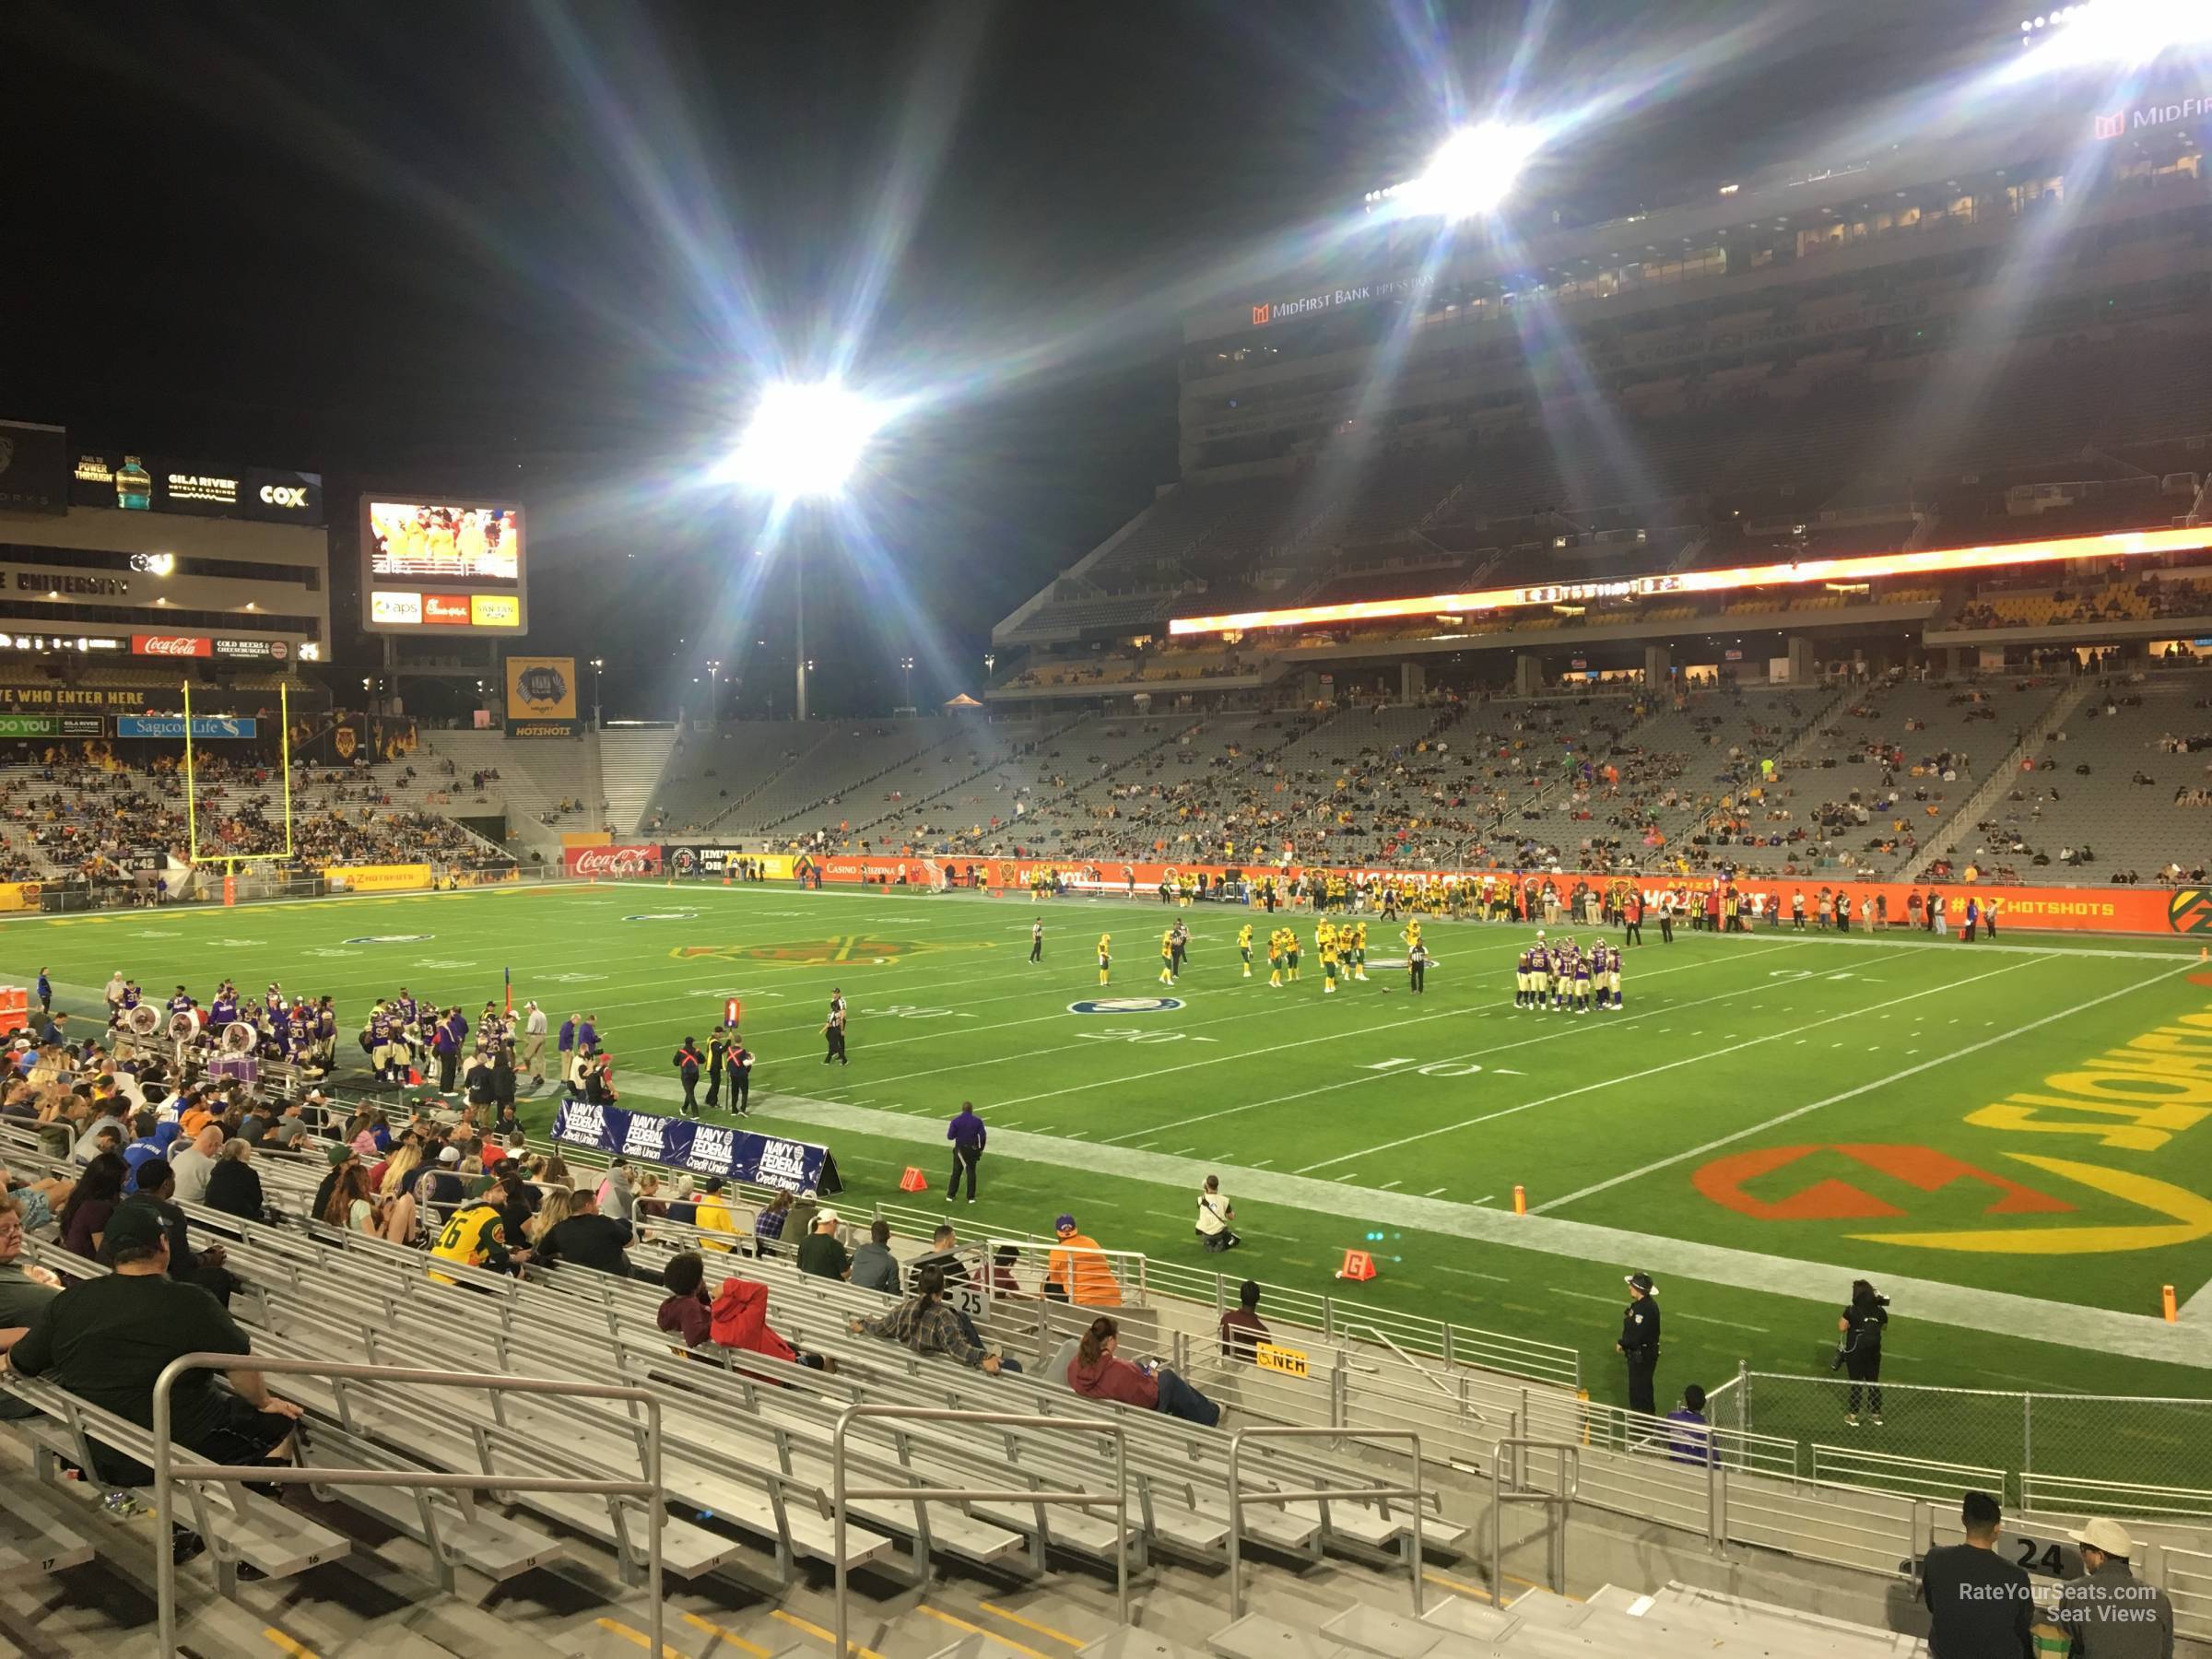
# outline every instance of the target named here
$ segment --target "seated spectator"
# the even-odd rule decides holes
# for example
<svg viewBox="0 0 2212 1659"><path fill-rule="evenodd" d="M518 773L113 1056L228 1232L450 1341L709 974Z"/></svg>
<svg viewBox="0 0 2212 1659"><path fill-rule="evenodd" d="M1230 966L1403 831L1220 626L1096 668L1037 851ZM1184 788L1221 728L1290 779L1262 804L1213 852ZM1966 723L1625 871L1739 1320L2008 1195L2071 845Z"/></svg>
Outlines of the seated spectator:
<svg viewBox="0 0 2212 1659"><path fill-rule="evenodd" d="M225 1137L220 1126L208 1122L187 1142L181 1141L172 1150L170 1160L176 1176L175 1201L182 1204L206 1204L209 1182Z"/></svg>
<svg viewBox="0 0 2212 1659"><path fill-rule="evenodd" d="M818 1211L812 1230L800 1245L797 1253L797 1265L801 1273L830 1278L845 1278L851 1276L852 1258L837 1235L839 1218L834 1210L825 1208Z"/></svg>
<svg viewBox="0 0 2212 1659"><path fill-rule="evenodd" d="M170 1248L169 1276L174 1280L201 1287L226 1307L239 1282L227 1267L225 1249L218 1243L195 1252L190 1241L188 1218L172 1199L174 1172L167 1161L156 1159L142 1168L138 1191L126 1199L122 1208L148 1207L161 1218L168 1234Z"/></svg>
<svg viewBox="0 0 2212 1659"><path fill-rule="evenodd" d="M374 1204L371 1197L366 1172L356 1160L350 1160L337 1171L329 1196L317 1218L344 1231L372 1237L381 1236Z"/></svg>
<svg viewBox="0 0 2212 1659"><path fill-rule="evenodd" d="M738 1229L724 1194L724 1182L721 1178L709 1176L700 1182L693 1224L702 1235L715 1234L736 1236ZM735 1247L703 1235L699 1241L700 1251L728 1254Z"/></svg>
<svg viewBox="0 0 2212 1659"><path fill-rule="evenodd" d="M19 1181L4 1166L0 1166L0 1191L17 1199L22 1206L27 1232L41 1234L52 1229L59 1207L65 1204L74 1187L74 1181L61 1177L41 1178L34 1181Z"/></svg>
<svg viewBox="0 0 2212 1659"><path fill-rule="evenodd" d="M1246 1279L1240 1288L1239 1307L1224 1312L1218 1322L1220 1352L1225 1359L1254 1361L1256 1345L1269 1340L1269 1329L1256 1313L1262 1288L1255 1280Z"/></svg>
<svg viewBox="0 0 2212 1659"><path fill-rule="evenodd" d="M1931 1613L1930 1653L1935 1655L2015 1654L2030 1659L2037 1648L2031 1630L2036 1615L2028 1572L1995 1551L2002 1513L1997 1500L1985 1492L1966 1492L1960 1510L1965 1543L1935 1547L1923 1560L1921 1597Z"/></svg>
<svg viewBox="0 0 2212 1659"><path fill-rule="evenodd" d="M1078 1231L1073 1214L1064 1214L1057 1218L1054 1230L1059 1244L1049 1255L1044 1295L1053 1299L1089 1307L1114 1307L1122 1304L1119 1284L1099 1242Z"/></svg>
<svg viewBox="0 0 2212 1659"><path fill-rule="evenodd" d="M104 1154L92 1160L76 1184L57 1218L63 1247L88 1260L100 1260L104 1231L123 1200L123 1186L129 1169L118 1154Z"/></svg>
<svg viewBox="0 0 2212 1659"><path fill-rule="evenodd" d="M2136 1659L2136 1655L2171 1659L2174 1652L2174 1610L2165 1591L2136 1579L2129 1565L2137 1549L2130 1535L2115 1521L2097 1517L2067 1535L2079 1547L2085 1574L2064 1583L2053 1622L2072 1636L2076 1651L2088 1659Z"/></svg>
<svg viewBox="0 0 2212 1659"><path fill-rule="evenodd" d="M1666 1420L1681 1426L1671 1431L1670 1456L1673 1462L1701 1466L1719 1463L1719 1456L1704 1411L1707 1396L1700 1385L1692 1383L1685 1388L1680 1407L1667 1415Z"/></svg>
<svg viewBox="0 0 2212 1659"><path fill-rule="evenodd" d="M963 1364L994 1376L1004 1370L1019 1372L1019 1365L992 1353L974 1336L973 1330L945 1300L946 1281L940 1269L924 1266L918 1275L916 1293L875 1320L852 1319L851 1330L904 1345L918 1354L945 1354Z"/></svg>
<svg viewBox="0 0 2212 1659"><path fill-rule="evenodd" d="M1218 1424L1221 1408L1168 1368L1141 1365L1118 1358L1118 1326L1112 1319L1102 1316L1094 1320L1083 1335L1068 1374L1070 1385L1077 1394L1157 1410L1210 1428Z"/></svg>
<svg viewBox="0 0 2212 1659"><path fill-rule="evenodd" d="M21 1203L13 1197L0 1194L0 1355L4 1355L19 1340L48 1301L62 1289L61 1280L52 1271L22 1258L26 1234ZM31 1406L0 1391L0 1419L36 1415Z"/></svg>
<svg viewBox="0 0 2212 1659"><path fill-rule="evenodd" d="M252 1345L234 1321L204 1289L171 1279L169 1232L159 1212L135 1200L117 1211L107 1229L107 1251L114 1272L73 1285L44 1304L25 1334L0 1359L0 1366L27 1377L45 1377L67 1392L144 1428L151 1429L153 1383L171 1361L190 1352L214 1352L249 1359ZM171 1418L175 1442L216 1465L272 1465L287 1460L300 1406L270 1394L258 1370L245 1363L225 1369L226 1389L206 1371L191 1371L179 1379L171 1394ZM143 1486L151 1473L127 1457L107 1452L91 1473L109 1486Z"/></svg>
<svg viewBox="0 0 2212 1659"><path fill-rule="evenodd" d="M633 1234L628 1224L600 1212L597 1194L581 1190L572 1195L569 1216L542 1232L537 1259L546 1264L562 1262L625 1277L631 1272L627 1252Z"/></svg>
<svg viewBox="0 0 2212 1659"><path fill-rule="evenodd" d="M656 1322L659 1329L680 1337L687 1348L698 1348L711 1342L712 1307L703 1289L703 1258L696 1252L680 1252L671 1256L663 1267L662 1283L668 1294L657 1310Z"/></svg>
<svg viewBox="0 0 2212 1659"><path fill-rule="evenodd" d="M970 1277L968 1266L959 1253L955 1229L949 1223L938 1227L933 1238L931 1250L908 1263L906 1270L907 1289L911 1293L918 1290L921 1274L926 1269L935 1268L940 1273L948 1290L966 1284Z"/></svg>
<svg viewBox="0 0 2212 1659"><path fill-rule="evenodd" d="M757 1217L754 1228L756 1254L764 1257L777 1253L794 1201L792 1193L780 1190Z"/></svg>
<svg viewBox="0 0 2212 1659"><path fill-rule="evenodd" d="M900 1265L888 1248L890 1230L888 1220L877 1217L871 1224L869 1240L859 1246L852 1254L849 1277L855 1286L893 1296L900 1294Z"/></svg>
<svg viewBox="0 0 2212 1659"><path fill-rule="evenodd" d="M206 1184L206 1206L247 1220L261 1221L264 1214L264 1194L259 1174L251 1167L252 1145L246 1138L239 1137L225 1142Z"/></svg>
<svg viewBox="0 0 2212 1659"><path fill-rule="evenodd" d="M715 1346L757 1353L770 1358L800 1363L818 1370L832 1369L821 1356L802 1354L773 1331L767 1324L769 1288L761 1283L733 1277L725 1278L712 1303L711 1335Z"/></svg>

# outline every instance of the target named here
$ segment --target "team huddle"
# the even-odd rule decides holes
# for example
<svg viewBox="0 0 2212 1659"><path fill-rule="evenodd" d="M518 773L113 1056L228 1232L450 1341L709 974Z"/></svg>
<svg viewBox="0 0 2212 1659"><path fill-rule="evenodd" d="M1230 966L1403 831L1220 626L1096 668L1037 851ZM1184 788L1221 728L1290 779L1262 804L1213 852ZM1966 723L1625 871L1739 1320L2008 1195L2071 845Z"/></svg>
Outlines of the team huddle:
<svg viewBox="0 0 2212 1659"><path fill-rule="evenodd" d="M1622 1008L1619 949L1597 940L1585 951L1571 937L1549 943L1540 929L1535 944L1520 953L1516 965L1514 1006L1518 1008L1547 1008L1587 1013L1594 1005L1600 1010Z"/></svg>

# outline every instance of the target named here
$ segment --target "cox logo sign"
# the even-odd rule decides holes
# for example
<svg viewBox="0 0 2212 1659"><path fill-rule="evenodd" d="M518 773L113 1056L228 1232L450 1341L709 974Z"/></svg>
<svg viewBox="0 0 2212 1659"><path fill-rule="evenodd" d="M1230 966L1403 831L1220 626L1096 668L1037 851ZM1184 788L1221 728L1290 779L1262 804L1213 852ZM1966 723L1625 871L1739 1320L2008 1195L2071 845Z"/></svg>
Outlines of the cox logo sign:
<svg viewBox="0 0 2212 1659"><path fill-rule="evenodd" d="M273 507L294 510L305 510L309 505L308 492L303 487L264 485L258 489L258 498L263 504Z"/></svg>

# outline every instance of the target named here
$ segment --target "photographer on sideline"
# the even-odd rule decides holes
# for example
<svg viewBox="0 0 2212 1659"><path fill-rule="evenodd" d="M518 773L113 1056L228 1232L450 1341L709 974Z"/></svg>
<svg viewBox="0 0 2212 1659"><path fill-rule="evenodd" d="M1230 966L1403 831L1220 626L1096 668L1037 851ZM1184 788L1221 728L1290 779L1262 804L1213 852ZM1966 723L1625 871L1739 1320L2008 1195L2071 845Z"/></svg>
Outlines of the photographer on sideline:
<svg viewBox="0 0 2212 1659"><path fill-rule="evenodd" d="M1858 1427L1863 1385L1874 1426L1882 1426L1882 1392L1878 1382L1884 1331L1888 1318L1888 1298L1877 1294L1870 1282L1863 1278L1853 1281L1851 1302L1839 1316L1838 1328L1841 1337L1831 1368L1844 1370L1852 1380L1847 1399L1846 1422Z"/></svg>

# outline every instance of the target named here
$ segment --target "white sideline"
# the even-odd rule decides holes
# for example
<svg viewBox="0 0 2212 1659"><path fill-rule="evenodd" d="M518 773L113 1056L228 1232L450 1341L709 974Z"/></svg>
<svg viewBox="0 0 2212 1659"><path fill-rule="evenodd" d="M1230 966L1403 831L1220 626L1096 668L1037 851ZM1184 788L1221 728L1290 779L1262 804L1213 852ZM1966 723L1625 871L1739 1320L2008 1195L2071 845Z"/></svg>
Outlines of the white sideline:
<svg viewBox="0 0 2212 1659"><path fill-rule="evenodd" d="M1601 1079L1548 1096L1496 1110L1303 1167L1298 1173L1306 1173L1398 1148L1429 1138L1455 1132L1553 1102L1712 1060L1841 1020L1853 1019L1901 1003L1912 1002L2033 964L2033 960L2011 963L1977 975L1916 990L1906 994L1695 1054L1688 1055L1630 1074ZM1643 1165L1636 1173L1664 1165ZM2140 988L2130 984L2124 991Z"/></svg>

